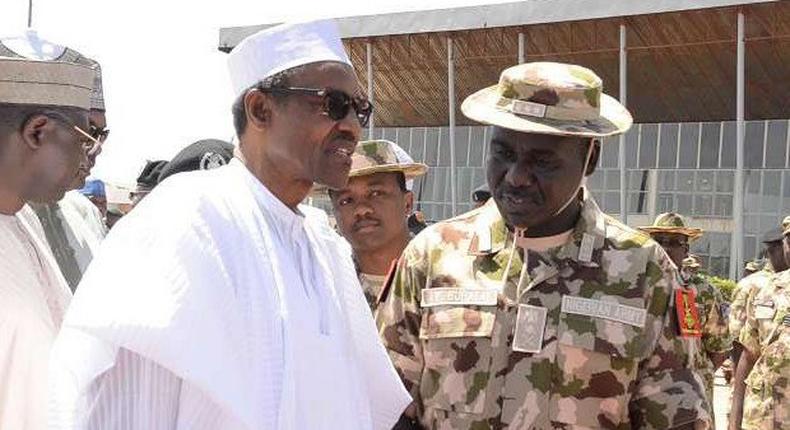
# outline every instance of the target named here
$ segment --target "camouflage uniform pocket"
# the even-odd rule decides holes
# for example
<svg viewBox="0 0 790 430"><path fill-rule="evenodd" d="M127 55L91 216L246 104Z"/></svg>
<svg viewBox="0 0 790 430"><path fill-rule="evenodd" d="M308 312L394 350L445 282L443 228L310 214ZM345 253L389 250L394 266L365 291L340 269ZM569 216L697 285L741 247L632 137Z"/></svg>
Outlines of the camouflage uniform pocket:
<svg viewBox="0 0 790 430"><path fill-rule="evenodd" d="M549 414L552 421L577 426L595 428L617 428L628 423L628 403L635 381L639 358L638 349L633 346L641 343L642 329L618 322L581 315L561 314L558 336L557 356L558 378L551 397Z"/></svg>
<svg viewBox="0 0 790 430"><path fill-rule="evenodd" d="M476 307L442 306L429 309L423 316L420 332L422 341L424 360L424 372L421 382L420 391L425 408L468 414L482 414L485 398L485 389L488 384L492 353L491 340L495 318L495 307Z"/></svg>

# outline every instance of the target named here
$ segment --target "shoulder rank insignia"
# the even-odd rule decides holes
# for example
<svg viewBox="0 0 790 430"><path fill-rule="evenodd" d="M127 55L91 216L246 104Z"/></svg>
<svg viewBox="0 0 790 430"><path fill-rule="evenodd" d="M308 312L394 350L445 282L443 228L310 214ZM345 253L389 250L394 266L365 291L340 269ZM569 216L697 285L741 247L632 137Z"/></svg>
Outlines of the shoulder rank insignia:
<svg viewBox="0 0 790 430"><path fill-rule="evenodd" d="M701 337L701 327L696 300L696 294L693 289L682 288L675 291L675 305L677 314L680 336L685 337Z"/></svg>

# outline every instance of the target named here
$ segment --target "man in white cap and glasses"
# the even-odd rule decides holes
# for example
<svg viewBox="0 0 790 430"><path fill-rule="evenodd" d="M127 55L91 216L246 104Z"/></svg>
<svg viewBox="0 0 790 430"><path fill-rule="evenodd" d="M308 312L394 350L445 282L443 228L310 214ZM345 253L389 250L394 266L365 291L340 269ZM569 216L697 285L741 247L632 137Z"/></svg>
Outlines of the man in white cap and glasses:
<svg viewBox="0 0 790 430"><path fill-rule="evenodd" d="M86 151L96 143L87 134L90 93L93 71L86 67L70 64L0 57L0 429L33 430L46 428L47 383L49 351L63 319L71 294L45 239L42 227L28 203L51 203L60 200L78 175L80 166L86 162Z"/></svg>
<svg viewBox="0 0 790 430"><path fill-rule="evenodd" d="M232 108L239 141L237 159L217 169L184 173L165 180L114 229L83 279L55 345L52 360L53 406L50 413L50 429L249 429L389 429L410 401L383 349L354 271L350 250L328 226L304 215L300 205L316 182L335 189L346 185L352 154L372 107L360 94L359 84L332 21L277 25L246 38L230 53L229 66L237 101Z"/></svg>
<svg viewBox="0 0 790 430"><path fill-rule="evenodd" d="M642 234L603 214L581 184L594 171L600 152L600 138L624 133L632 124L631 114L614 99L602 93L602 81L593 71L580 66L556 63L527 63L503 70L498 84L470 95L461 106L468 118L493 126L486 170L492 198L480 208L429 227L408 245L399 261L389 293L383 295L376 314L381 337L416 404L408 412L428 429L571 429L616 428L657 429L706 427L711 421L701 380L692 367L690 346L698 340L680 337L673 303L679 288L677 271L660 246Z"/></svg>
<svg viewBox="0 0 790 430"><path fill-rule="evenodd" d="M352 156L352 163L348 184L340 190L328 190L340 232L351 244L354 254L354 259L360 282L371 311L375 311L378 297L395 262L411 239L408 222L414 203L414 196L407 184L426 173L428 167L424 164L414 162L396 143L386 140L361 141Z"/></svg>

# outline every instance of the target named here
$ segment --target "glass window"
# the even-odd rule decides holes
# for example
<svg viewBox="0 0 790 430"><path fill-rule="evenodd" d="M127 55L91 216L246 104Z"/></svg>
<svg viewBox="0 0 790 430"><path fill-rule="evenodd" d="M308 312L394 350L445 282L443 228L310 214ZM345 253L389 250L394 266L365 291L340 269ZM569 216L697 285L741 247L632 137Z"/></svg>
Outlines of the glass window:
<svg viewBox="0 0 790 430"><path fill-rule="evenodd" d="M605 174L606 174L604 170L598 169L592 175L587 178L587 184L588 188L596 191L601 190L605 187L603 183Z"/></svg>
<svg viewBox="0 0 790 430"><path fill-rule="evenodd" d="M481 167L485 166L486 153L484 152L485 144L484 139L484 128L479 126L475 127L471 127L472 130L470 142L470 146L469 165L472 166Z"/></svg>
<svg viewBox="0 0 790 430"><path fill-rule="evenodd" d="M759 210L760 206L761 171L745 171L745 186L746 192L744 201L745 213L754 213Z"/></svg>
<svg viewBox="0 0 790 430"><path fill-rule="evenodd" d="M683 123L681 126L681 135L679 165L680 168L697 168L697 162L700 128L698 123Z"/></svg>
<svg viewBox="0 0 790 430"><path fill-rule="evenodd" d="M681 214L692 214L692 196L684 194L677 194L676 197L677 206L674 210Z"/></svg>
<svg viewBox="0 0 790 430"><path fill-rule="evenodd" d="M781 182L781 172L775 171L764 171L763 176L762 205L762 212L767 213L779 213L781 206L780 192Z"/></svg>
<svg viewBox="0 0 790 430"><path fill-rule="evenodd" d="M601 140L601 156L598 162L598 167L603 168L617 168L617 149L620 145L617 137L606 137Z"/></svg>
<svg viewBox="0 0 790 430"><path fill-rule="evenodd" d="M710 238L709 242L710 244L709 254L712 256L729 256L730 248L730 236L728 233L716 232L709 233Z"/></svg>
<svg viewBox="0 0 790 430"><path fill-rule="evenodd" d="M678 149L678 142L679 124L668 123L666 124L661 124L661 131L659 164L659 168L675 168L677 163Z"/></svg>
<svg viewBox="0 0 790 430"><path fill-rule="evenodd" d="M639 145L639 162L638 166L642 168L654 168L656 165L656 158L658 130L658 124L642 124L641 129L641 139Z"/></svg>
<svg viewBox="0 0 790 430"><path fill-rule="evenodd" d="M675 191L675 171L658 171L658 191Z"/></svg>
<svg viewBox="0 0 790 430"><path fill-rule="evenodd" d="M647 188L647 182L648 170L634 170L629 172L628 176L629 176L627 185L629 190L638 191L645 191Z"/></svg>
<svg viewBox="0 0 790 430"><path fill-rule="evenodd" d="M438 156L437 165L442 166L451 166L450 151L449 127L439 127L438 150Z"/></svg>
<svg viewBox="0 0 790 430"><path fill-rule="evenodd" d="M629 192L629 200L628 207L629 213L636 214L642 214L647 213L647 193L639 192Z"/></svg>
<svg viewBox="0 0 790 430"><path fill-rule="evenodd" d="M436 127L426 128L425 143L425 163L431 166L437 166L438 160L438 154L439 148L438 148L440 132L439 128Z"/></svg>
<svg viewBox="0 0 790 430"><path fill-rule="evenodd" d="M760 235L759 217L755 216L744 216L744 229L745 233L749 233L757 235Z"/></svg>
<svg viewBox="0 0 790 430"><path fill-rule="evenodd" d="M762 121L748 121L745 125L745 144L744 148L745 154L745 168L758 168L763 167L764 135L765 123Z"/></svg>
<svg viewBox="0 0 790 430"><path fill-rule="evenodd" d="M714 123L702 123L702 129L700 157L700 168L714 168L718 167L720 135L720 125L719 121Z"/></svg>
<svg viewBox="0 0 790 430"><path fill-rule="evenodd" d="M783 172L784 183L783 192L783 205L782 212L785 213L790 212L790 172Z"/></svg>
<svg viewBox="0 0 790 430"><path fill-rule="evenodd" d="M719 194L714 197L714 215L717 217L732 217L732 211L733 199L731 195Z"/></svg>
<svg viewBox="0 0 790 430"><path fill-rule="evenodd" d="M713 182L714 172L712 171L697 171L696 174L696 182L695 191L700 192L712 192L714 188L714 180Z"/></svg>
<svg viewBox="0 0 790 430"><path fill-rule="evenodd" d="M637 167L638 140L639 136L639 131L642 126L637 124L630 128L626 135L626 168L633 168Z"/></svg>
<svg viewBox="0 0 790 430"><path fill-rule="evenodd" d="M614 170L608 169L605 171L606 183L606 190L613 191L619 191L620 187L620 174L619 170Z"/></svg>
<svg viewBox="0 0 790 430"><path fill-rule="evenodd" d="M678 171L677 174L676 186L676 190L681 191L692 192L694 184L694 171Z"/></svg>
<svg viewBox="0 0 790 430"><path fill-rule="evenodd" d="M613 192L606 192L604 197L604 201L605 211L611 214L619 214L620 210L620 194Z"/></svg>
<svg viewBox="0 0 790 430"><path fill-rule="evenodd" d="M787 136L788 120L773 120L768 122L768 129L766 155L765 163L767 167L785 167L785 163L787 158Z"/></svg>
<svg viewBox="0 0 790 430"><path fill-rule="evenodd" d="M389 140L392 141L397 141L397 132L395 128L392 128L388 127L386 128L382 128L382 133L383 139Z"/></svg>
<svg viewBox="0 0 790 430"><path fill-rule="evenodd" d="M469 162L468 157L470 132L468 126L458 126L455 130L455 160L456 166L468 166Z"/></svg>
<svg viewBox="0 0 790 430"><path fill-rule="evenodd" d="M660 193L657 195L656 210L659 213L663 213L672 211L674 206L674 199L672 194L664 193Z"/></svg>
<svg viewBox="0 0 790 430"><path fill-rule="evenodd" d="M411 149L410 154L415 160L431 165L428 161L426 155L425 147L426 133L426 128L421 127L419 128L414 128L411 133ZM427 175L430 176L430 173Z"/></svg>
<svg viewBox="0 0 790 430"><path fill-rule="evenodd" d="M721 156L721 167L726 168L736 168L736 150L737 146L736 135L736 123L731 121L723 123L723 132Z"/></svg>
<svg viewBox="0 0 790 430"><path fill-rule="evenodd" d="M716 191L718 192L731 193L734 188L734 172L730 171L720 171L716 173Z"/></svg>
<svg viewBox="0 0 790 430"><path fill-rule="evenodd" d="M694 195L694 209L693 216L698 217L708 217L712 215L713 209L713 199L711 195ZM681 212L682 214L685 212Z"/></svg>
<svg viewBox="0 0 790 430"><path fill-rule="evenodd" d="M749 261L754 259L760 254L760 250L758 246L757 236L747 235L744 238L744 255L745 261Z"/></svg>

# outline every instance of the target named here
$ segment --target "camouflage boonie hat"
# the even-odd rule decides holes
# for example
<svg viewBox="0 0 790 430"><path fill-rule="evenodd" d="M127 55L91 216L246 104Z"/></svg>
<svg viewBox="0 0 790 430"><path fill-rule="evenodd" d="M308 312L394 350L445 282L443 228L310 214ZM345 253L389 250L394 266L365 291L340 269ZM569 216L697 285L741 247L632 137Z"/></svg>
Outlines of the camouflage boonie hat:
<svg viewBox="0 0 790 430"><path fill-rule="evenodd" d="M371 140L359 142L352 156L352 165L349 174L349 178L368 175L377 173L394 172L400 172L404 174L406 181L423 175L428 171L428 166L424 164L399 159L395 149L396 143L386 140Z"/></svg>
<svg viewBox="0 0 790 430"><path fill-rule="evenodd" d="M649 234L663 233L672 234L680 234L688 237L692 241L697 239L703 235L703 229L687 227L686 223L683 217L676 213L670 212L659 215L651 226L647 226L639 227L639 229Z"/></svg>
<svg viewBox="0 0 790 430"><path fill-rule="evenodd" d="M631 127L633 120L628 110L615 99L603 93L601 80L592 70L576 65L548 62L533 62L507 68L501 74L499 83L479 91L466 98L460 107L465 116L479 122L521 132L554 135L589 137L603 137L624 133Z"/></svg>

